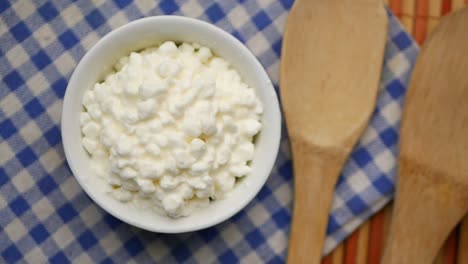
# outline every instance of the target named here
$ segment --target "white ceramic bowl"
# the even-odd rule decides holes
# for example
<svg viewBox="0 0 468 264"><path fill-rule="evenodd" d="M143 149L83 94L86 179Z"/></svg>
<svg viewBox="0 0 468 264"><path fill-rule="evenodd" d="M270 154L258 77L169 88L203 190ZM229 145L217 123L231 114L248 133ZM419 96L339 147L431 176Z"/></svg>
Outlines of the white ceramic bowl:
<svg viewBox="0 0 468 264"><path fill-rule="evenodd" d="M202 21L178 16L160 16L145 18L129 23L109 33L90 49L77 66L69 82L63 103L62 122L62 134L64 149L68 163L77 180L85 191L95 202L112 215L130 224L150 231L166 233L177 233L197 230L209 227L219 223L231 217L247 205L259 191L267 180L275 161L280 143L281 118L278 100L271 82L262 66L254 56L243 44L226 32L212 25ZM190 216L174 219L160 215L152 211L139 209L133 205L120 203L103 191L105 182L97 181L90 167L90 158L81 144L81 137L79 116L82 109L82 98L85 90L102 80L119 58L146 47L157 45L166 40L195 42L213 49L217 54L230 62L240 73L244 81L255 89L264 106L264 112L262 120L263 127L257 139L255 155L252 164L252 173L241 181L225 199L212 202L208 207L193 212Z"/></svg>

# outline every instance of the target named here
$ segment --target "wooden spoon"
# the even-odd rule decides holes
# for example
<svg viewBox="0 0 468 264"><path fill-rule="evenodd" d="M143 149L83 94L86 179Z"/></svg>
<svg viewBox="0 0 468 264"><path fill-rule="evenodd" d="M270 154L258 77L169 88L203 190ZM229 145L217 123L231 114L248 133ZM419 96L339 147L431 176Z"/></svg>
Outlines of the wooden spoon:
<svg viewBox="0 0 468 264"><path fill-rule="evenodd" d="M383 260L384 264L395 263L431 263L450 232L465 214L468 208L468 8L443 19L423 48L416 63L409 89L402 121L399 164L399 173L396 198L391 229Z"/></svg>
<svg viewBox="0 0 468 264"><path fill-rule="evenodd" d="M374 109L379 83L387 32L387 18L382 1L376 0L296 0L288 19L283 41L280 84L282 101L292 147L294 171L294 209L290 237L288 259L288 263L320 263L330 207L335 185L342 168L358 138L367 125L370 116Z"/></svg>

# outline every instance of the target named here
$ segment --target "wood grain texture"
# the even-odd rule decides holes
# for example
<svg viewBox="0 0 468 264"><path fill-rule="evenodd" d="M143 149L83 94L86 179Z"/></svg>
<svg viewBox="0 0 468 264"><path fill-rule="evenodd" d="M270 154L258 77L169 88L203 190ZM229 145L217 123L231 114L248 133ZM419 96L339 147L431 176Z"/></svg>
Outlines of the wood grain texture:
<svg viewBox="0 0 468 264"><path fill-rule="evenodd" d="M401 129L399 169L396 198L391 230L382 263L429 263L433 261L439 249L449 233L468 210L468 165L465 160L468 155L468 104L468 80L466 76L468 69L468 36L465 31L468 26L468 8L453 14L442 20L420 52L412 77L405 105Z"/></svg>
<svg viewBox="0 0 468 264"><path fill-rule="evenodd" d="M367 261L358 261L358 263L379 263L381 248L384 244L385 238L389 228L393 202L391 203L380 212L363 224L369 226L369 230L363 231L359 229L355 231L359 233L359 238L363 238L363 232L367 232L368 240L368 246L363 248L358 246L357 254L366 256ZM446 243L439 253L441 263L446 264L455 264L457 263L468 264L468 215L460 227L459 236L450 235L455 237L455 243ZM411 6L415 3L414 0L385 0L392 12L401 20L404 20L405 27L411 35L413 34L412 29L409 25L416 21L416 16L412 10ZM429 5L429 19L427 33L428 36L438 23L441 17L452 12L452 0L430 0ZM457 259L453 262L443 258L445 251L453 252L456 248ZM333 252L323 261L330 261L326 264L330 264L333 259ZM462 7L459 1L455 4L458 9ZM411 11L406 14L403 10L403 4L405 4L405 10ZM465 5L468 4L468 0L465 0Z"/></svg>
<svg viewBox="0 0 468 264"><path fill-rule="evenodd" d="M387 17L383 4L380 0L328 0L304 0L295 2L287 20L282 47L281 75L280 84L282 103L291 143L294 169L294 206L288 253L288 263L319 263L322 256L326 227L335 184L346 160L355 143L365 128L375 106L387 34ZM303 34L306 27L308 34Z"/></svg>
<svg viewBox="0 0 468 264"><path fill-rule="evenodd" d="M439 252L433 262L433 264L444 264L444 261L442 252Z"/></svg>

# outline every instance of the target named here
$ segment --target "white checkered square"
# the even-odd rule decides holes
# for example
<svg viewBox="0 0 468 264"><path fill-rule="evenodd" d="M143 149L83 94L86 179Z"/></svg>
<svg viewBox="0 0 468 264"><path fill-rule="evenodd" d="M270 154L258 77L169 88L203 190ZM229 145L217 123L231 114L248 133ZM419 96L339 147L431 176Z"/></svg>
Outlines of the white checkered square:
<svg viewBox="0 0 468 264"><path fill-rule="evenodd" d="M389 173L391 170L395 168L396 159L394 155L391 151L387 150L383 151L383 152L376 156L374 162L381 171L385 173Z"/></svg>
<svg viewBox="0 0 468 264"><path fill-rule="evenodd" d="M33 35L35 39L41 47L46 47L48 46L55 41L56 41L55 36L56 38L56 35L52 27L48 24L43 24L39 29L33 32Z"/></svg>
<svg viewBox="0 0 468 264"><path fill-rule="evenodd" d="M28 54L27 53L21 45L17 45L10 50L8 52L6 55L7 58L10 63L17 66L24 64L26 61L30 59Z"/></svg>

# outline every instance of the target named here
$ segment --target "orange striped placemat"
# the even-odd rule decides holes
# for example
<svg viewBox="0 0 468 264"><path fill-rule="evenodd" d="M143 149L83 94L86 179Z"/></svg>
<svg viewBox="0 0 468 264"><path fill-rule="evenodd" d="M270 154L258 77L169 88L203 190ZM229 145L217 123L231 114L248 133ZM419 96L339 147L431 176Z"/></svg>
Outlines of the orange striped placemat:
<svg viewBox="0 0 468 264"><path fill-rule="evenodd" d="M348 264L379 263L385 243L386 238L390 222L392 210L392 204L390 204L365 223L345 241L322 261L323 264ZM400 20L405 28L414 38L421 45L437 24L442 16L463 7L464 5L468 5L468 0L385 0L386 3ZM462 222L450 235L435 260L435 264L468 264L468 215Z"/></svg>

